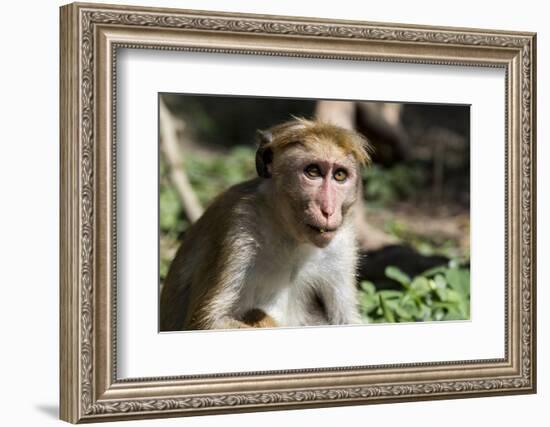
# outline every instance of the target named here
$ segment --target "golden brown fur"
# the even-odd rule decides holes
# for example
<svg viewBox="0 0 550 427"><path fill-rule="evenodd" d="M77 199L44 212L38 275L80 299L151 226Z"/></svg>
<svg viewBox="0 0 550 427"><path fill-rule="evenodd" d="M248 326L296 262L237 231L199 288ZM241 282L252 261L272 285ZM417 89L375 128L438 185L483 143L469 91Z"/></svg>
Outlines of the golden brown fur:
<svg viewBox="0 0 550 427"><path fill-rule="evenodd" d="M370 147L365 139L357 133L337 126L327 122L322 122L300 118L292 120L273 127L269 131L272 135L272 140L263 147L274 150L280 150L290 145L298 143L305 145L308 148L318 146L320 142L329 140L334 144L353 156L362 165L367 165L370 161L370 157L369 153Z"/></svg>

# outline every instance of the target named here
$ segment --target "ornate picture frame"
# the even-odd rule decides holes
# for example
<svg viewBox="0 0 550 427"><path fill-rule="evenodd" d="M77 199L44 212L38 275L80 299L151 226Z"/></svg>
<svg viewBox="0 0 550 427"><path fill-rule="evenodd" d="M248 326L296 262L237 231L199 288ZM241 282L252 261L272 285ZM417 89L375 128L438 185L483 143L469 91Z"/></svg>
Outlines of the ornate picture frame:
<svg viewBox="0 0 550 427"><path fill-rule="evenodd" d="M75 3L61 7L60 122L61 149L60 290L60 418L71 423L252 411L528 393L536 392L536 184L535 180L536 136L536 34L530 33L329 20ZM504 358L494 359L301 369L267 372L224 373L173 377L122 379L117 378L116 290L117 246L116 223L116 117L117 50L124 48L274 56L456 66L496 67L505 70L505 189L505 293Z"/></svg>

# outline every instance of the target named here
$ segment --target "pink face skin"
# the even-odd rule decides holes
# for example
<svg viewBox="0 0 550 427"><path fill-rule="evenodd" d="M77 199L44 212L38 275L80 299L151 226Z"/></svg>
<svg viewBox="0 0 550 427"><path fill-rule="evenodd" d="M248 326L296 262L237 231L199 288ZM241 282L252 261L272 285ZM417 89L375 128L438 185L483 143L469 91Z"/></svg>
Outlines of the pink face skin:
<svg viewBox="0 0 550 427"><path fill-rule="evenodd" d="M275 153L272 166L273 175L276 191L284 193L284 197L277 200L289 200L291 210L281 206L280 210L287 225L291 225L294 232L294 237L301 241L309 242L320 248L327 246L343 224L349 210L357 198L357 163L354 157L334 144L328 143L312 144L305 146L297 144L287 148L281 153Z"/></svg>

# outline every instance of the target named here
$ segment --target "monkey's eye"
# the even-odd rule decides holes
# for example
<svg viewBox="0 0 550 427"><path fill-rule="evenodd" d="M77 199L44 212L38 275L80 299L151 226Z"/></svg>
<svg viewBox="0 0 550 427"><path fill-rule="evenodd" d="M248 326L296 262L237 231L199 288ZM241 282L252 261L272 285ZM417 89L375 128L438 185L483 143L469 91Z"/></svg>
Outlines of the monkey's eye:
<svg viewBox="0 0 550 427"><path fill-rule="evenodd" d="M308 166L305 168L305 173L308 177L312 178L316 178L321 177L321 171L319 167L317 165L313 164Z"/></svg>
<svg viewBox="0 0 550 427"><path fill-rule="evenodd" d="M347 179L348 175L346 171L342 169L339 169L335 171L333 175L334 179L339 182L343 182Z"/></svg>

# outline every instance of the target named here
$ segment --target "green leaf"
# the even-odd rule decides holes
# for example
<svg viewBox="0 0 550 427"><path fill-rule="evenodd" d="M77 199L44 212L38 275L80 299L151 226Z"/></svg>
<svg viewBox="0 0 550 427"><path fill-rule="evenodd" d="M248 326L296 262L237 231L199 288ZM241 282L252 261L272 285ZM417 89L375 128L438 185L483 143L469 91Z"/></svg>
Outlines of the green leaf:
<svg viewBox="0 0 550 427"><path fill-rule="evenodd" d="M372 282L364 280L365 281L362 281L360 285L362 290L368 294L371 295L375 294L376 290L376 288L374 284Z"/></svg>
<svg viewBox="0 0 550 427"><path fill-rule="evenodd" d="M444 316L442 320L450 321L453 320L466 320L462 314L460 312L453 310L454 311L450 311L446 314Z"/></svg>
<svg viewBox="0 0 550 427"><path fill-rule="evenodd" d="M411 280L409 276L404 273L399 269L396 267L392 266L388 266L385 270L385 275L389 278L394 280L398 282L404 287L407 289L409 288Z"/></svg>
<svg viewBox="0 0 550 427"><path fill-rule="evenodd" d="M446 294L447 292L446 299L447 301L455 303L458 303L462 301L462 299L461 295L457 292L451 289L446 289Z"/></svg>
<svg viewBox="0 0 550 427"><path fill-rule="evenodd" d="M449 268L453 270L456 269L458 269L460 266L460 264L458 260L456 259L451 259L449 262Z"/></svg>
<svg viewBox="0 0 550 427"><path fill-rule="evenodd" d="M449 282L450 287L464 296L468 296L470 292L470 275L469 270L463 269L457 269L451 268L446 271L445 274L448 284Z"/></svg>
<svg viewBox="0 0 550 427"><path fill-rule="evenodd" d="M382 290L378 292L381 295L387 300L395 299L399 299L403 297L403 293L402 291L394 290Z"/></svg>
<svg viewBox="0 0 550 427"><path fill-rule="evenodd" d="M375 310L379 307L379 298L375 295L370 295L365 293L361 293L359 300L360 306L362 310L366 313L370 313Z"/></svg>
<svg viewBox="0 0 550 427"><path fill-rule="evenodd" d="M431 292L431 290L429 282L427 278L422 276L418 276L413 279L410 288L416 295L421 297L424 296L430 292Z"/></svg>
<svg viewBox="0 0 550 427"><path fill-rule="evenodd" d="M440 301L445 302L447 301L448 295L448 290L445 288L438 288L435 290L436 294L440 300Z"/></svg>
<svg viewBox="0 0 550 427"><path fill-rule="evenodd" d="M437 290L438 289L445 289L447 285L444 275L438 274L434 277L434 282Z"/></svg>
<svg viewBox="0 0 550 427"><path fill-rule="evenodd" d="M399 316L400 320L410 321L411 320L418 315L418 311L416 305L413 301L409 299L408 302L405 302L405 297L401 302L401 303L397 305L395 309L395 313Z"/></svg>
<svg viewBox="0 0 550 427"><path fill-rule="evenodd" d="M419 306L417 314L417 319L422 321L426 321L433 320L431 316L432 312L431 308L427 305L421 303Z"/></svg>
<svg viewBox="0 0 550 427"><path fill-rule="evenodd" d="M382 294L379 294L380 304L381 307L383 312L384 317L386 321L391 323L395 323L395 318L393 313L388 306Z"/></svg>
<svg viewBox="0 0 550 427"><path fill-rule="evenodd" d="M436 309L433 315L434 320L439 321L444 319L445 313L443 309Z"/></svg>
<svg viewBox="0 0 550 427"><path fill-rule="evenodd" d="M445 272L447 269L447 267L443 266L437 266L427 270L422 273L421 272L421 276L427 277L431 277L434 276L439 273L445 273Z"/></svg>

